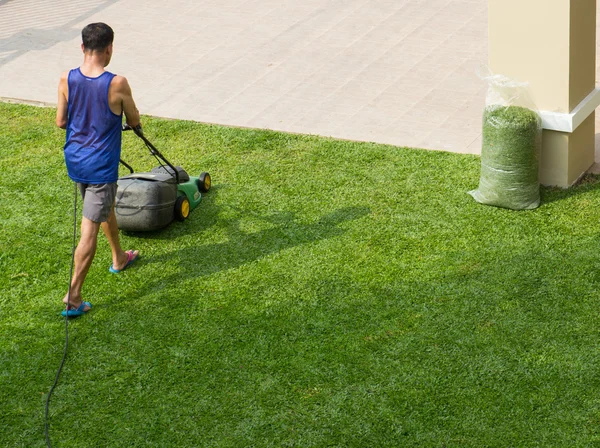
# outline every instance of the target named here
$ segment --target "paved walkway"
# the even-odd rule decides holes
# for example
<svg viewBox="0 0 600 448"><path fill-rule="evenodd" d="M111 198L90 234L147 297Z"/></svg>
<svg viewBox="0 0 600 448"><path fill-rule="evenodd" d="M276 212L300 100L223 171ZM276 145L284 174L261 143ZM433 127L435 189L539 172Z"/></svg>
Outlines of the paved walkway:
<svg viewBox="0 0 600 448"><path fill-rule="evenodd" d="M487 0L167 0L149 3L141 0L0 0L0 97L55 103L57 82L61 71L81 64L80 31L88 22L105 21L116 30L115 51L109 70L129 77L140 112L152 115L239 126L263 128L466 153L480 153L481 116L486 87L475 73L487 62Z"/></svg>

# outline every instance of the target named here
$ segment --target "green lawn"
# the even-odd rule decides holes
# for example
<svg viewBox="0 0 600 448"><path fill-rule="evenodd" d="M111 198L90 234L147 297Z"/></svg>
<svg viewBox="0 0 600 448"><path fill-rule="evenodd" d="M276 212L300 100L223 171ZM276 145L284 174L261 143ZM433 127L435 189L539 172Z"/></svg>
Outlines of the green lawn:
<svg viewBox="0 0 600 448"><path fill-rule="evenodd" d="M592 176L571 190L543 189L540 209L518 212L479 205L466 193L478 185L479 157L254 130L145 118L145 133L158 148L193 174L210 171L215 185L189 220L148 235L122 235L123 246L140 250L142 259L120 275L109 274L110 250L103 238L83 292L94 310L69 324L69 354L50 407L50 437L56 447L600 447L600 262L600 184ZM54 110L0 103L0 447L44 447L44 403L62 356L65 335L60 303L68 282L71 247L73 187L66 175L61 152L65 132L54 127ZM124 158L141 171L155 165L142 142L131 133L124 135Z"/></svg>

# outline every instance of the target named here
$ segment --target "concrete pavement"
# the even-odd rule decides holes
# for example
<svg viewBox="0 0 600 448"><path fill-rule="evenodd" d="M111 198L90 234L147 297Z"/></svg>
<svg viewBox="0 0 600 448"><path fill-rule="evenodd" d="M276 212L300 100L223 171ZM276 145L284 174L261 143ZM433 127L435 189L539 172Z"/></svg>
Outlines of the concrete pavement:
<svg viewBox="0 0 600 448"><path fill-rule="evenodd" d="M129 0L0 0L0 97L55 104L57 83L61 71L81 64L80 31L89 22L103 21L115 28L115 52L109 70L128 77L141 113L227 125L262 128L465 153L479 153L481 144L481 117L486 87L476 74L487 62L487 0L257 0L166 0L159 2Z"/></svg>

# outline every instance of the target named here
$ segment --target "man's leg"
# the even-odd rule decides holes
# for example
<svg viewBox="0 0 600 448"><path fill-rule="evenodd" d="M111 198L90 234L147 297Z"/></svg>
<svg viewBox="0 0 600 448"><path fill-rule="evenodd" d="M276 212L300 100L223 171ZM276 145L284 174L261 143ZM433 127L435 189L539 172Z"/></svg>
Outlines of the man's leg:
<svg viewBox="0 0 600 448"><path fill-rule="evenodd" d="M122 250L119 237L119 230L117 224L116 217L113 204L109 215L107 221L102 223L101 226L104 233L108 240L112 254L112 265L114 269L121 270L127 265L129 258L128 254ZM138 255L139 251L134 251L134 256Z"/></svg>
<svg viewBox="0 0 600 448"><path fill-rule="evenodd" d="M82 299L81 290L86 277L95 255L97 244L97 236L100 228L100 224L83 217L81 224L81 237L79 242L75 251L75 266L71 285L70 298L66 295L63 300L66 305L68 298L71 305L77 308L81 305Z"/></svg>

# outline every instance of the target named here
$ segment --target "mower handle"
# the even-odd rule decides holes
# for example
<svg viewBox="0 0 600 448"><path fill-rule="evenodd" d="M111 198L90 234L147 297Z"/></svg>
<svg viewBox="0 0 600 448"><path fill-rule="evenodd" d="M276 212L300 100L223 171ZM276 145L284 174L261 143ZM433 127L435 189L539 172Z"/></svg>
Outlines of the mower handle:
<svg viewBox="0 0 600 448"><path fill-rule="evenodd" d="M132 174L134 173L134 169L127 163L122 159L120 159L119 162L127 168L130 172Z"/></svg>
<svg viewBox="0 0 600 448"><path fill-rule="evenodd" d="M134 127L132 127L126 123L122 125L122 130L125 131L133 130L136 135L143 140L146 145L149 149L152 155L158 158L167 164L172 170L177 184L179 184L179 174L177 170L144 135L142 130L141 123ZM132 168L121 160L121 162L133 172Z"/></svg>

